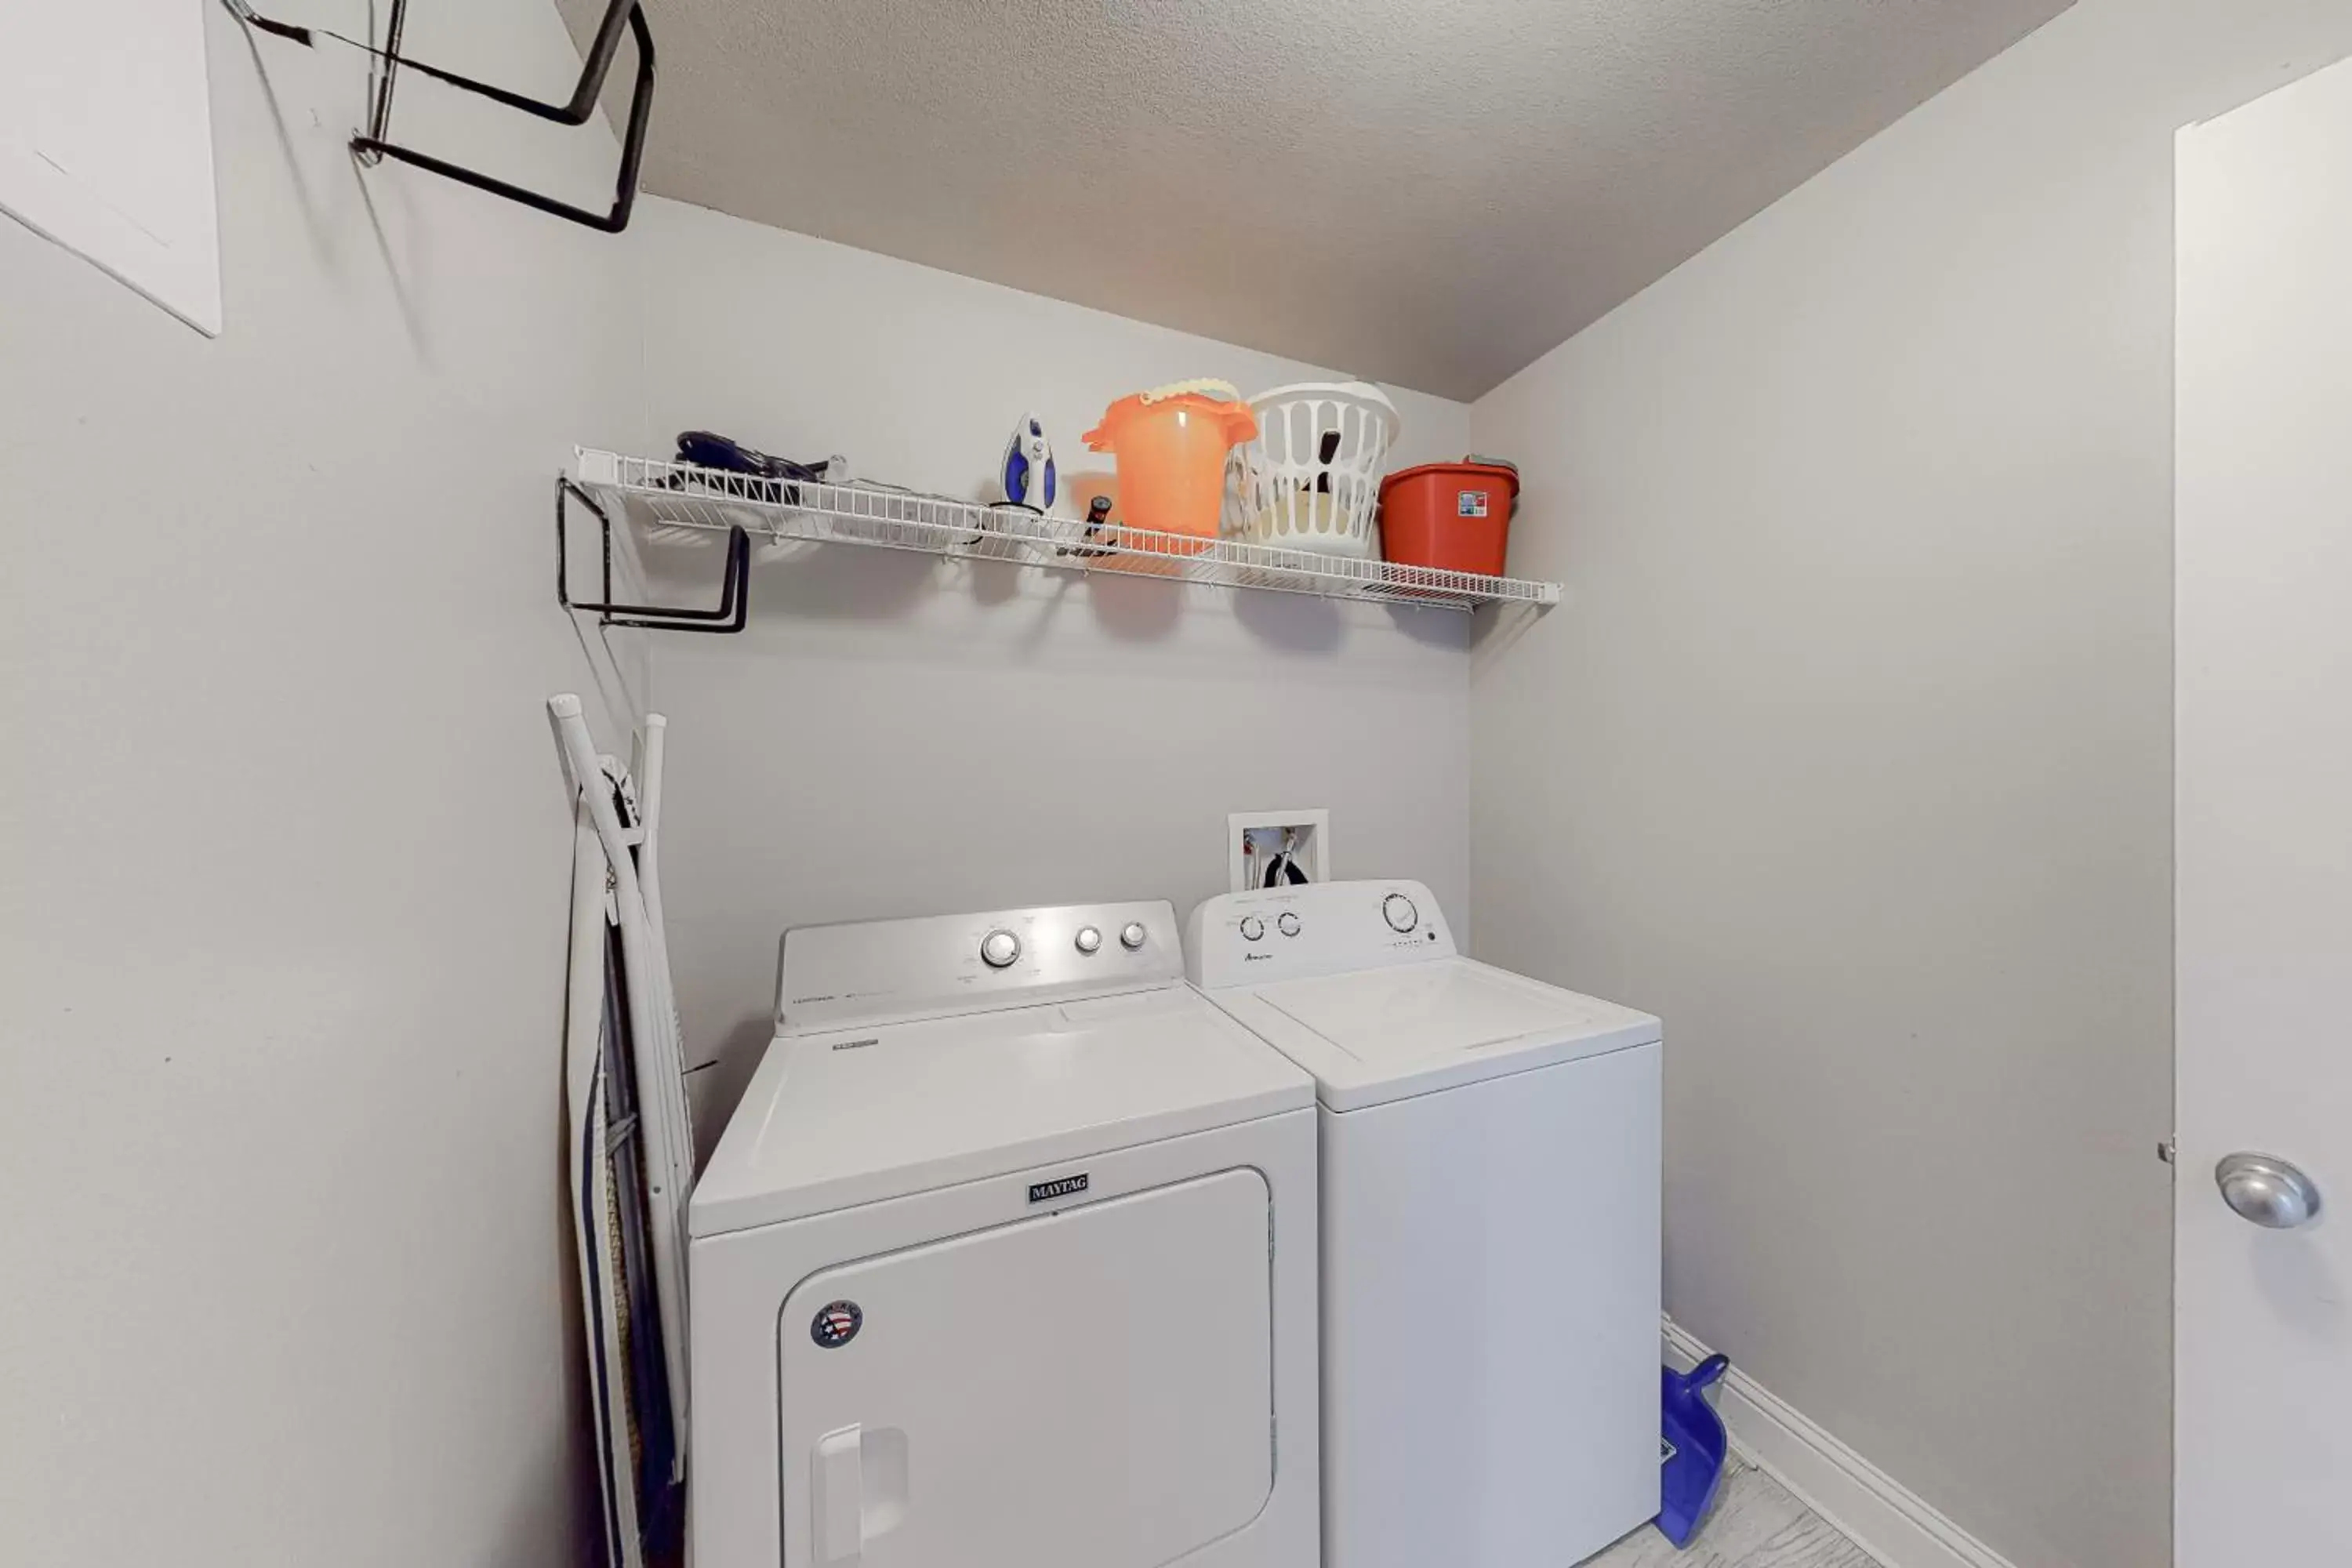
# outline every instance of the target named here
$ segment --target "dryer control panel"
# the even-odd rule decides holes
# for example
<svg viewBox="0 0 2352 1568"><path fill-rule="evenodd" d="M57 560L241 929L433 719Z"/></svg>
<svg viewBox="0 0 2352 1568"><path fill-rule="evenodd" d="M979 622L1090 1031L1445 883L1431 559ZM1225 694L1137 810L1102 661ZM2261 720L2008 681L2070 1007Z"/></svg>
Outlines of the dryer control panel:
<svg viewBox="0 0 2352 1568"><path fill-rule="evenodd" d="M869 1023L898 1022L1166 986L1181 979L1183 966L1172 906L1164 900L1087 906L1063 906L795 928L782 939L776 1021L782 1033L803 1034Z"/></svg>
<svg viewBox="0 0 2352 1568"><path fill-rule="evenodd" d="M1281 979L1366 970L1455 956L1458 951L1435 898L1423 883L1402 880L1360 880L1305 885L1217 896L1196 907L1187 921L1184 945L1187 974L1195 984L1211 990Z"/></svg>

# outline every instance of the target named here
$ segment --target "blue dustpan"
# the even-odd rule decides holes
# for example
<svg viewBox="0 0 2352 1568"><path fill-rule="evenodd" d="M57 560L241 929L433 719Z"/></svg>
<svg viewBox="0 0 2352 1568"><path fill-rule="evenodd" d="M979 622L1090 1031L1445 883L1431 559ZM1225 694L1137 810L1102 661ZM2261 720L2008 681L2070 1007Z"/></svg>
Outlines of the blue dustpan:
<svg viewBox="0 0 2352 1568"><path fill-rule="evenodd" d="M1662 1368L1662 1432L1664 1447L1662 1469L1662 1509L1654 1523L1677 1548L1687 1547L1696 1535L1720 1481L1727 1452L1727 1435L1720 1417L1704 1397L1704 1390L1720 1379L1730 1366L1727 1356L1715 1353L1684 1375L1669 1368Z"/></svg>

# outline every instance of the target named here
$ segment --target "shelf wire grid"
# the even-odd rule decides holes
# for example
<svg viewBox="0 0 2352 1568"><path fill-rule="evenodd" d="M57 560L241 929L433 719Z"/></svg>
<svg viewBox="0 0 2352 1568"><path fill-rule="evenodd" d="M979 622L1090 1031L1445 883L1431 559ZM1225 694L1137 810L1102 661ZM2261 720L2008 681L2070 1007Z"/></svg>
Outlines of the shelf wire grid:
<svg viewBox="0 0 2352 1568"><path fill-rule="evenodd" d="M1235 540L1110 526L1092 532L1083 520L1045 515L1006 505L988 505L861 482L835 483L773 479L582 448L577 450L576 481L609 509L663 542L702 543L740 526L754 539L776 542L835 542L920 552L955 559L1003 561L1056 569L1169 577L1187 582L1465 610L1485 604L1555 605L1561 591L1556 584L1335 556Z"/></svg>

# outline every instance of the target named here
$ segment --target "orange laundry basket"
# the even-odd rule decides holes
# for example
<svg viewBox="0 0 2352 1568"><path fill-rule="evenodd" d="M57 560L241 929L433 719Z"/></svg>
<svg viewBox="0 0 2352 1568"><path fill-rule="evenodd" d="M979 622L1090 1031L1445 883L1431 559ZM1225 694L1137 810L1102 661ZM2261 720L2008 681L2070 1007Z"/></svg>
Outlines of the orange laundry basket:
<svg viewBox="0 0 2352 1568"><path fill-rule="evenodd" d="M1229 450L1257 435L1256 416L1234 391L1219 384L1192 382L1132 395L1110 404L1098 426L1083 437L1090 450L1112 452L1117 457L1122 527L1127 529L1202 537L1199 545L1158 541L1138 542L1130 545L1173 554L1196 553L1219 532ZM1213 395L1208 388L1220 388L1231 396Z"/></svg>
<svg viewBox="0 0 2352 1568"><path fill-rule="evenodd" d="M1507 463L1473 458L1459 462L1425 464L1389 475L1381 485L1381 531L1383 559L1393 563L1498 576L1504 573L1510 520L1516 509L1519 482L1516 468Z"/></svg>

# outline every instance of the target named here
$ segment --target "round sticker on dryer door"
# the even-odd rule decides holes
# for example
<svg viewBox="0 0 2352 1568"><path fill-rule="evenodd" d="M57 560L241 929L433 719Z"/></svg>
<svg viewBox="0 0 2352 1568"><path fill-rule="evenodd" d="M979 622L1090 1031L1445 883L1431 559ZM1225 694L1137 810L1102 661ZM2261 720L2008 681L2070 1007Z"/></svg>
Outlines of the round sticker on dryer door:
<svg viewBox="0 0 2352 1568"><path fill-rule="evenodd" d="M811 1325L811 1338L820 1348L835 1349L845 1346L856 1337L862 1327L863 1310L855 1301L838 1300L828 1304L816 1314Z"/></svg>

